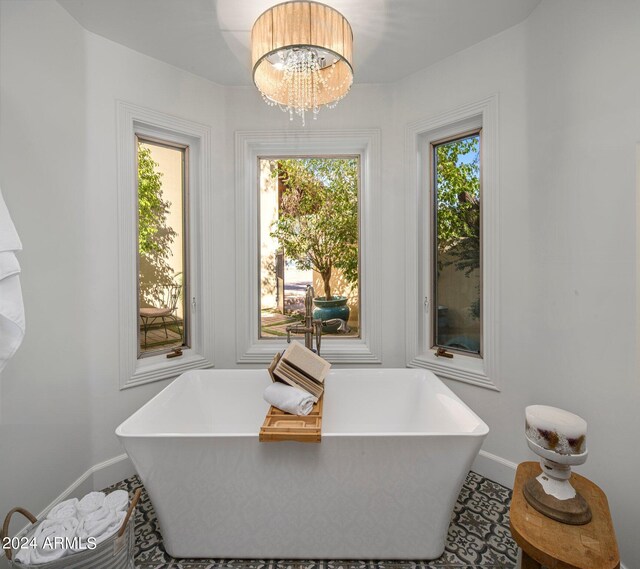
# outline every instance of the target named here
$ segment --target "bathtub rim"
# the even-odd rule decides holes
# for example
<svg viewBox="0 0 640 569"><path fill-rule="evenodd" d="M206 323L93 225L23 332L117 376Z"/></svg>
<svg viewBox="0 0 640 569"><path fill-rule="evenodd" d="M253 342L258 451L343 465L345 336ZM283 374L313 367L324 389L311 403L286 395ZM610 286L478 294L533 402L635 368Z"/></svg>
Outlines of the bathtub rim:
<svg viewBox="0 0 640 569"><path fill-rule="evenodd" d="M189 370L178 376L159 392L120 423L114 433L120 439L144 439L149 438L156 439L171 438L188 439L217 438L259 438L259 432L240 432L218 433L211 432L193 433L185 433L164 431L152 433L126 433L122 431L126 424L152 404L183 377L193 375L199 372L245 372L262 370L244 370L232 369L228 370L214 369L204 369L202 370ZM322 432L322 438L344 438L348 437L357 438L392 437L486 437L490 431L489 426L435 374L428 370L417 370L426 375L431 375L438 380L448 393L452 397L463 405L468 413L479 422L478 426L472 431L406 431L346 432ZM368 368L345 368L344 371L366 370ZM397 370L415 370L415 368L385 368Z"/></svg>
<svg viewBox="0 0 640 569"><path fill-rule="evenodd" d="M485 428L481 431L457 432L402 432L398 431L394 432L354 432L336 433L322 432L322 438L344 438L348 437L357 438L366 438L383 437L387 438L400 437L472 437L485 437L490 431L488 426L484 423ZM258 438L259 433L175 433L169 432L138 434L123 434L120 430L120 425L115 432L116 436L122 439L171 438L191 438L195 439L206 438ZM284 441L287 442L296 442L294 441Z"/></svg>

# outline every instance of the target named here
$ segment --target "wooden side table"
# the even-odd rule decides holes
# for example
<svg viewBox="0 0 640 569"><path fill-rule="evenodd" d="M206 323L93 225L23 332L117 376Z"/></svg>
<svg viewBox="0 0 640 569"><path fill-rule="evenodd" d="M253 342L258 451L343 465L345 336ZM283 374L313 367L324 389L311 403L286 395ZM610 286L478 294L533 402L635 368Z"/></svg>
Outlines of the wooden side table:
<svg viewBox="0 0 640 569"><path fill-rule="evenodd" d="M544 516L529 505L523 494L523 487L527 480L540 474L541 470L538 462L523 462L517 468L512 500L510 508L510 529L513 537L522 551L522 562L521 569L539 569L543 566L553 569L618 569L620 565L618 548L606 496L600 488L587 479L574 473L571 474L571 484L589 503L593 516L591 522L581 526L563 524Z"/></svg>

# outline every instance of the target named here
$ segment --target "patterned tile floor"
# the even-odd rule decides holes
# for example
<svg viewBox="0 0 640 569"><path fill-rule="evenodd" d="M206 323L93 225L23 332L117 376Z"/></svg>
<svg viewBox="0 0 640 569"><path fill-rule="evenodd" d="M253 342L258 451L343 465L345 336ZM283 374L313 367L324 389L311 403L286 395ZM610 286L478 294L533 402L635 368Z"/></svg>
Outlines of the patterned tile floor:
<svg viewBox="0 0 640 569"><path fill-rule="evenodd" d="M173 559L164 550L161 535L155 513L149 497L143 489L142 497L136 511L136 546L135 556L137 569L514 569L516 563L517 547L509 532L509 506L511 498L510 490L473 472L469 472L453 512L444 554L438 560L426 561L373 561L297 560L293 561L281 560ZM135 489L142 486L138 477L134 476L115 485L106 490L126 489L132 494Z"/></svg>

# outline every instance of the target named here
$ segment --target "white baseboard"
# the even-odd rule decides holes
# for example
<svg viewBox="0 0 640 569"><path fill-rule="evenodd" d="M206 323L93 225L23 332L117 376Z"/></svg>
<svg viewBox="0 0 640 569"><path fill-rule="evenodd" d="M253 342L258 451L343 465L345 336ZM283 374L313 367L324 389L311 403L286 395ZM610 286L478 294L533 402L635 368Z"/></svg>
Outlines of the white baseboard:
<svg viewBox="0 0 640 569"><path fill-rule="evenodd" d="M511 489L513 489L517 464L498 456L481 449L471 468L472 470L488 479L496 482Z"/></svg>
<svg viewBox="0 0 640 569"><path fill-rule="evenodd" d="M135 474L135 470L127 454L122 454L93 466L86 471L58 496L46 507L35 516L39 520L43 519L54 506L63 501L69 498L80 498L90 492L102 489L118 482ZM31 524L26 524L16 535L21 536ZM2 567L2 560L5 556L4 550L0 550L0 567Z"/></svg>
<svg viewBox="0 0 640 569"><path fill-rule="evenodd" d="M133 476L136 472L127 454L125 453L103 462L93 467L93 490L100 490Z"/></svg>

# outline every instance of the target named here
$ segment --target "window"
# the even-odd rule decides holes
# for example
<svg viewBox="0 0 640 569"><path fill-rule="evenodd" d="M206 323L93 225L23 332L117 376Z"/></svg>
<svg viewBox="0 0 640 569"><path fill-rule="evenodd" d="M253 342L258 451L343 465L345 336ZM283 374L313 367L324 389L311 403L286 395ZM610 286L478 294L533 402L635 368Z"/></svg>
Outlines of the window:
<svg viewBox="0 0 640 569"><path fill-rule="evenodd" d="M137 178L138 212L138 308L140 319L139 332L139 357L170 351L188 346L189 316L185 300L188 296L187 286L189 279L187 268L188 249L185 229L188 225L187 212L188 146L176 145L166 141L146 139L137 135L138 174Z"/></svg>
<svg viewBox="0 0 640 569"><path fill-rule="evenodd" d="M433 203L433 264L432 279L434 306L432 313L433 322L431 346L447 350L477 355L481 354L481 238L480 228L481 212L481 131L475 131L431 143L431 172Z"/></svg>
<svg viewBox="0 0 640 569"><path fill-rule="evenodd" d="M288 328L304 320L304 300L307 286L312 286L315 292L314 317L323 320L323 340L339 338L359 338L360 325L359 286L359 219L358 210L359 160L357 156L337 157L272 157L259 159L260 245L260 322L259 338L264 339L276 339L285 336Z"/></svg>
<svg viewBox="0 0 640 569"><path fill-rule="evenodd" d="M200 369L212 366L213 336L213 260L210 254L213 239L211 224L204 221L214 219L211 137L210 127L119 100L117 107L118 213L118 275L118 298L116 306L118 317L120 388L124 389L155 381L172 378L190 369Z"/></svg>
<svg viewBox="0 0 640 569"><path fill-rule="evenodd" d="M499 228L498 140L498 96L491 97L406 125L407 200L406 309L407 366L428 368L441 377L497 390L499 339Z"/></svg>
<svg viewBox="0 0 640 569"><path fill-rule="evenodd" d="M287 255L281 244L276 242L278 220L298 224L303 208L289 208L285 201L287 175L277 175L287 165L311 180L313 191L329 193L335 190L335 185L322 182L346 167L352 172L344 178L351 181L345 194L353 196L345 210L350 212L340 245L352 248L351 262L340 261L342 276L334 273L335 263L329 283L330 295L349 296L348 334L342 330L330 331L322 338L321 355L334 363L375 364L381 363L381 286L380 224L382 217L380 206L380 131L363 129L359 130L268 132L236 132L236 263L236 299L235 304L236 362L240 364L268 364L275 353L286 348L286 322L267 329L267 318L289 318L284 305L285 296L296 302L292 286L286 291L287 283L303 288L313 282L317 297L326 295L321 275L303 274L309 265L301 264L291 249ZM323 221L335 224L335 215L343 210L336 202L336 213ZM292 201L310 199L312 194L291 195ZM348 286L338 280L349 280L345 273L351 276ZM309 206L308 214L315 210Z"/></svg>

